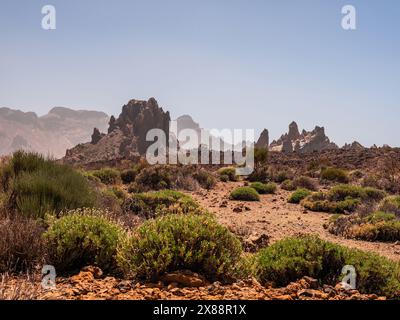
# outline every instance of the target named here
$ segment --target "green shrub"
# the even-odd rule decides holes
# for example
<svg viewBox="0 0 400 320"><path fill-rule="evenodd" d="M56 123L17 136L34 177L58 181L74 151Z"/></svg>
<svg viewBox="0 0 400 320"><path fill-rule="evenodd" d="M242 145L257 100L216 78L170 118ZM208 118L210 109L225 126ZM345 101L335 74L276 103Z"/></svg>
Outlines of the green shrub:
<svg viewBox="0 0 400 320"><path fill-rule="evenodd" d="M237 188L231 192L230 197L232 200L249 201L259 201L260 199L258 192L254 189L250 187L239 187Z"/></svg>
<svg viewBox="0 0 400 320"><path fill-rule="evenodd" d="M345 255L343 250L338 250L334 244L321 240L316 237L308 236L301 238L289 238L279 241L267 248L260 250L256 262L257 266L256 271L257 277L264 283L271 281L278 286L284 286L291 282L299 279L306 275L320 280L324 283L333 283L340 276L342 267L345 265Z"/></svg>
<svg viewBox="0 0 400 320"><path fill-rule="evenodd" d="M292 175L287 171L283 170L281 170L277 172L274 172L271 174L272 178L273 181L277 183L281 183L285 181L286 180L290 179Z"/></svg>
<svg viewBox="0 0 400 320"><path fill-rule="evenodd" d="M108 185L114 185L119 183L120 181L121 176L119 171L115 169L109 168L103 168L105 169L96 170L91 173L96 177L99 178L102 183Z"/></svg>
<svg viewBox="0 0 400 320"><path fill-rule="evenodd" d="M225 175L221 175L220 177L220 181L223 182L228 182L229 180L229 176Z"/></svg>
<svg viewBox="0 0 400 320"><path fill-rule="evenodd" d="M396 220L396 216L395 214L386 212L378 211L379 212L375 212L367 216L365 220L368 222L373 223L382 222L382 221L386 222L389 221Z"/></svg>
<svg viewBox="0 0 400 320"><path fill-rule="evenodd" d="M298 238L287 238L276 243L267 248L260 250L255 261L255 268L257 277L263 284L272 281L275 285L284 286L291 282L299 279L306 275L318 279L321 283L334 285L343 279L341 271L345 265L350 265L354 266L357 274L357 289L363 293L372 293L385 295L391 297L396 295L400 289L400 277L399 264L388 259L374 254L354 249L349 249L345 247L322 240L314 236L306 236Z"/></svg>
<svg viewBox="0 0 400 320"><path fill-rule="evenodd" d="M237 181L236 169L232 167L223 167L225 168L220 168L218 171L219 176L227 176L229 179L229 181Z"/></svg>
<svg viewBox="0 0 400 320"><path fill-rule="evenodd" d="M318 190L318 186L316 182L312 179L308 177L304 176L302 176L295 178L293 181L293 185L296 189L298 188L307 189L311 191L315 191Z"/></svg>
<svg viewBox="0 0 400 320"><path fill-rule="evenodd" d="M55 266L58 271L69 271L89 265L94 264L104 270L112 270L115 266L115 259L117 244L123 235L123 232L120 226L109 219L104 212L94 209L80 209L67 212L63 217L52 222L49 228L44 235L46 241L51 253L49 259L49 263Z"/></svg>
<svg viewBox="0 0 400 320"><path fill-rule="evenodd" d="M136 170L132 169L127 169L123 171L122 171L120 175L121 179L121 180L123 183L124 184L130 184L130 183L134 182L135 179L137 175L138 174Z"/></svg>
<svg viewBox="0 0 400 320"><path fill-rule="evenodd" d="M400 221L394 219L390 220L391 216L386 216L386 221L383 220L365 224L353 226L349 232L351 236L357 239L369 241L377 241L392 242L400 240ZM378 217L382 219L384 217Z"/></svg>
<svg viewBox="0 0 400 320"><path fill-rule="evenodd" d="M292 191L296 190L296 188L293 184L293 181L289 179L287 179L282 182L281 187L282 189L288 191Z"/></svg>
<svg viewBox="0 0 400 320"><path fill-rule="evenodd" d="M348 183L349 179L347 172L343 170L338 168L329 167L321 170L320 179L323 180L327 181L343 183Z"/></svg>
<svg viewBox="0 0 400 320"><path fill-rule="evenodd" d="M298 189L292 193L288 200L289 203L293 203L297 204L311 194L311 193L309 190L305 189Z"/></svg>
<svg viewBox="0 0 400 320"><path fill-rule="evenodd" d="M216 184L216 180L214 176L209 172L204 169L199 169L193 173L193 178L198 182L200 186L208 190L213 188Z"/></svg>
<svg viewBox="0 0 400 320"><path fill-rule="evenodd" d="M240 241L231 234L226 227L219 225L213 218L205 215L201 216L188 214L190 215L174 215L164 216L154 220L149 220L139 227L132 236L128 238L119 245L117 258L118 264L126 275L154 281L158 279L164 273L185 269L200 273L211 280L224 280L229 279L235 266L239 260L242 251Z"/></svg>
<svg viewBox="0 0 400 320"><path fill-rule="evenodd" d="M254 189L260 194L273 194L275 193L277 189L277 185L274 183L270 183L266 184L259 182L254 182L252 183L251 183L250 187Z"/></svg>
<svg viewBox="0 0 400 320"><path fill-rule="evenodd" d="M80 173L65 165L61 165L36 154L21 152L16 152L6 168L7 174L2 176L3 182L3 186L7 191L7 198L5 201L8 208L17 211L26 217L39 218L43 218L46 212L53 212L57 214L63 210L95 205L96 199L94 192L90 188L88 182Z"/></svg>
<svg viewBox="0 0 400 320"><path fill-rule="evenodd" d="M390 196L383 199L379 206L379 210L381 211L388 212L392 212L400 216L400 196Z"/></svg>
<svg viewBox="0 0 400 320"><path fill-rule="evenodd" d="M269 176L267 170L264 168L255 168L251 174L247 176L246 180L250 181L251 182L265 182L269 181Z"/></svg>
<svg viewBox="0 0 400 320"><path fill-rule="evenodd" d="M383 191L371 188L365 188L357 186L343 184L345 185L338 185L333 187L326 193L319 192L311 195L306 198L301 202L304 207L310 210L334 213L343 213L347 211L350 212L354 211L363 201L376 201L381 199L386 195Z"/></svg>
<svg viewBox="0 0 400 320"><path fill-rule="evenodd" d="M125 201L124 206L125 212L133 213L141 216L147 219L154 218L158 216L169 214L185 214L191 212L195 212L199 214L203 212L197 203L189 196L177 191L171 190L162 190L162 191L142 193L134 194Z"/></svg>
<svg viewBox="0 0 400 320"><path fill-rule="evenodd" d="M171 189L174 187L173 183L173 179L171 171L167 166L150 166L141 170L135 179L135 184L138 190L145 191L154 190Z"/></svg>

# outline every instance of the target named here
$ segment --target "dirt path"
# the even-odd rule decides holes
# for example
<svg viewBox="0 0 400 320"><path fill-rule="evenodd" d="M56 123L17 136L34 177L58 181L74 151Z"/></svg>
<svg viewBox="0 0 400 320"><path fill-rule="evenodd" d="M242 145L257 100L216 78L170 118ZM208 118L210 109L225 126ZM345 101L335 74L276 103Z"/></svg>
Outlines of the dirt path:
<svg viewBox="0 0 400 320"><path fill-rule="evenodd" d="M395 260L400 260L400 244L361 241L348 239L330 234L322 225L329 220L331 214L307 211L300 205L287 203L287 199L291 192L279 189L275 195L261 195L261 202L242 202L229 200L229 194L235 188L243 185L243 182L230 182L228 183L219 183L213 190L209 191L202 190L191 193L192 197L198 201L204 207L216 214L218 220L223 224L240 232L251 234L254 233L259 235L264 234L269 235L271 244L285 237L303 234L317 234L324 239L353 248L357 248L362 250L375 252ZM234 212L234 208L243 205L245 207L242 212Z"/></svg>

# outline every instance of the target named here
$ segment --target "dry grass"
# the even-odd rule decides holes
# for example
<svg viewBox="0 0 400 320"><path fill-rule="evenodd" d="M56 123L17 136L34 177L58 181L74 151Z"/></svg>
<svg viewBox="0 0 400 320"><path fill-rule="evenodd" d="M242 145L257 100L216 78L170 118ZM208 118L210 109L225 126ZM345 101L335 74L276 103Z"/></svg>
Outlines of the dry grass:
<svg viewBox="0 0 400 320"><path fill-rule="evenodd" d="M10 276L8 273L0 274L0 300L33 300L38 299L40 291L40 282L35 282L34 277L28 274L23 277L18 277L18 278Z"/></svg>

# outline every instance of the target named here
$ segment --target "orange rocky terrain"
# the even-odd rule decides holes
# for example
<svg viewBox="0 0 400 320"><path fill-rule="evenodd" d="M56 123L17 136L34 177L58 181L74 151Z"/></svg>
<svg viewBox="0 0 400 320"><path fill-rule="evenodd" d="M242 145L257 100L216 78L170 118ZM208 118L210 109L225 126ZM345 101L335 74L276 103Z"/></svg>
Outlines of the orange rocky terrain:
<svg viewBox="0 0 400 320"><path fill-rule="evenodd" d="M198 201L203 207L215 214L220 223L224 224L233 232L245 238L257 239L262 235L266 235L269 239L269 244L287 237L308 234L317 234L323 239L350 247L368 251L372 251L394 260L400 260L400 243L390 243L372 242L349 239L334 235L328 232L323 226L333 214L318 212L312 212L304 209L301 205L288 203L287 200L291 192L278 188L276 194L260 195L260 202L250 202L234 201L229 199L230 192L237 187L243 185L243 182L235 182L223 183L219 182L217 186L210 191L202 190L191 193L192 197Z"/></svg>

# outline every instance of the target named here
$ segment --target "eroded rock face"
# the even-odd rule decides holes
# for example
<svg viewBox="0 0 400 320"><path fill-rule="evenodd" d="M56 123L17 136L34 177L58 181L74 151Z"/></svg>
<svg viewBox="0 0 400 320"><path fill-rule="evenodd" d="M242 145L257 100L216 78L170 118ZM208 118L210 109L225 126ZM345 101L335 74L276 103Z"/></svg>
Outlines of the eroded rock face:
<svg viewBox="0 0 400 320"><path fill-rule="evenodd" d="M269 147L269 133L267 129L264 129L260 135L260 136L258 140L255 145L256 148L263 148L268 149Z"/></svg>
<svg viewBox="0 0 400 320"><path fill-rule="evenodd" d="M102 134L95 130L93 134L91 143L81 144L67 151L64 161L68 163L74 163L85 164L115 161L126 159L135 159L146 153L148 147L154 143L154 141L146 141L146 136L149 130L154 129L161 129L166 135L166 142L168 147L168 138L170 117L169 112L165 112L159 107L157 101L151 97L148 101L132 100L122 107L122 111L118 118L111 117L109 123L108 134Z"/></svg>
<svg viewBox="0 0 400 320"><path fill-rule="evenodd" d="M272 151L281 151L287 153L293 152L306 153L317 151L330 150L338 148L338 146L330 141L328 137L325 135L325 131L323 127L316 126L315 129L309 132L303 129L300 135L296 122L292 122L289 126L289 132L281 136L277 141L273 141L269 148Z"/></svg>

